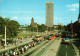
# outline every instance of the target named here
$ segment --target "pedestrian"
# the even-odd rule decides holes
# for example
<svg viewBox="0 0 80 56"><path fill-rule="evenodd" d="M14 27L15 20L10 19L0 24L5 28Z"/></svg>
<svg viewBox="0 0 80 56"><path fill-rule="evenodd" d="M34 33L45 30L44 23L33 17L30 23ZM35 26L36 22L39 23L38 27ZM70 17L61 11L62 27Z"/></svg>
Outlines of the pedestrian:
<svg viewBox="0 0 80 56"><path fill-rule="evenodd" d="M34 44L35 47L36 43L36 41Z"/></svg>
<svg viewBox="0 0 80 56"><path fill-rule="evenodd" d="M10 49L10 56L12 56L12 51Z"/></svg>
<svg viewBox="0 0 80 56"><path fill-rule="evenodd" d="M17 48L15 51L15 52L17 56Z"/></svg>
<svg viewBox="0 0 80 56"><path fill-rule="evenodd" d="M24 47L22 47L22 55L24 52Z"/></svg>
<svg viewBox="0 0 80 56"><path fill-rule="evenodd" d="M24 53L26 50L26 44L24 47Z"/></svg>
<svg viewBox="0 0 80 56"><path fill-rule="evenodd" d="M7 52L9 55L9 50Z"/></svg>
<svg viewBox="0 0 80 56"><path fill-rule="evenodd" d="M8 46L8 41L7 44Z"/></svg>
<svg viewBox="0 0 80 56"><path fill-rule="evenodd" d="M20 49L20 54L22 54L22 49Z"/></svg>
<svg viewBox="0 0 80 56"><path fill-rule="evenodd" d="M2 55L3 56L3 52Z"/></svg>
<svg viewBox="0 0 80 56"><path fill-rule="evenodd" d="M29 48L31 48L31 45L29 43Z"/></svg>
<svg viewBox="0 0 80 56"><path fill-rule="evenodd" d="M18 47L16 49L18 52Z"/></svg>
<svg viewBox="0 0 80 56"><path fill-rule="evenodd" d="M23 54L24 52L24 46L23 48Z"/></svg>
<svg viewBox="0 0 80 56"><path fill-rule="evenodd" d="M13 56L15 56L16 55L15 51L14 49Z"/></svg>
<svg viewBox="0 0 80 56"><path fill-rule="evenodd" d="M28 46L26 46L26 50L28 50Z"/></svg>
<svg viewBox="0 0 80 56"><path fill-rule="evenodd" d="M18 56L20 56L20 51L18 49Z"/></svg>
<svg viewBox="0 0 80 56"><path fill-rule="evenodd" d="M9 52L7 56L11 56L9 54Z"/></svg>
<svg viewBox="0 0 80 56"><path fill-rule="evenodd" d="M8 52L7 53L6 51L5 56L8 56Z"/></svg>

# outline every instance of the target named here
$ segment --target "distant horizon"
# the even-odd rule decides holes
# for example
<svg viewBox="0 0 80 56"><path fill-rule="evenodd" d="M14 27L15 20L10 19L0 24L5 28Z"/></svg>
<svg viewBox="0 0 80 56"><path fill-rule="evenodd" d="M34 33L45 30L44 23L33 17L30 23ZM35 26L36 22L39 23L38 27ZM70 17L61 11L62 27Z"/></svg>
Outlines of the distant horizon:
<svg viewBox="0 0 80 56"><path fill-rule="evenodd" d="M43 0L45 1L41 0L37 0L39 1L33 0L34 1L30 0L3 0L1 1L0 2L0 8L1 6L0 15L2 17L8 17L12 20L14 20L19 21L17 22L21 25L26 25L24 24L30 25L32 17L34 18L34 22L37 22L35 23L42 25L40 24L45 24L46 14L46 2L49 2L50 1L54 3L54 10L53 8L54 12L53 11L54 15L53 20L53 25L58 25L58 23L63 23L61 24L66 25L70 23L71 23L71 19L72 21L72 23L77 21L78 20L79 10L79 1L77 0L76 1L72 0L66 0L68 1L60 0L61 1L57 0L52 1L54 0Z"/></svg>

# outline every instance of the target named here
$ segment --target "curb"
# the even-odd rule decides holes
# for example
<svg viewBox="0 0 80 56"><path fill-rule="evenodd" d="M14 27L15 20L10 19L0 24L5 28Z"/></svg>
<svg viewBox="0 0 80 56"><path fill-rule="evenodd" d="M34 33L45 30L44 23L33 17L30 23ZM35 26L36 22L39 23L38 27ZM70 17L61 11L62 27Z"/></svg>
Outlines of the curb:
<svg viewBox="0 0 80 56"><path fill-rule="evenodd" d="M72 42L73 49L74 47L75 55L78 56L79 56L79 50Z"/></svg>

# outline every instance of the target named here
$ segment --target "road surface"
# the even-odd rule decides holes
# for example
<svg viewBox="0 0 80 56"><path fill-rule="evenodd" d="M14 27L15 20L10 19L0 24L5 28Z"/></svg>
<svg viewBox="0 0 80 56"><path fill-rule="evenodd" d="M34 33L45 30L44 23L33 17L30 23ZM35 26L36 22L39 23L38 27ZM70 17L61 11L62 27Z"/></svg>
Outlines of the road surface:
<svg viewBox="0 0 80 56"><path fill-rule="evenodd" d="M60 44L60 47L59 48L56 56L75 56L75 53L73 47L69 44Z"/></svg>
<svg viewBox="0 0 80 56"><path fill-rule="evenodd" d="M44 41L40 44L34 47L33 47L26 51L27 52L22 55L25 56L45 56L46 55L51 56L50 53L52 53L52 56L55 55L56 56L57 53L54 52L50 49L52 49L57 52L59 47L60 43L61 40L59 40L56 38L52 40L48 40Z"/></svg>

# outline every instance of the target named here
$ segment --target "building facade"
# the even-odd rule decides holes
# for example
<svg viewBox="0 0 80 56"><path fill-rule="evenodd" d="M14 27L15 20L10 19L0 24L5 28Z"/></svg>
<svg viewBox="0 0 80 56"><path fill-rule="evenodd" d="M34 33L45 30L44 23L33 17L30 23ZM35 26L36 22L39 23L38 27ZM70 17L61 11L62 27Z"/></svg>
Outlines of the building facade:
<svg viewBox="0 0 80 56"><path fill-rule="evenodd" d="M79 24L80 22L80 14L79 12L78 19Z"/></svg>
<svg viewBox="0 0 80 56"><path fill-rule="evenodd" d="M58 23L58 25L63 26L63 24L62 23Z"/></svg>
<svg viewBox="0 0 80 56"><path fill-rule="evenodd" d="M33 17L31 20L31 27L37 27L37 23L35 23Z"/></svg>
<svg viewBox="0 0 80 56"><path fill-rule="evenodd" d="M49 27L53 27L53 2L46 2L46 26Z"/></svg>
<svg viewBox="0 0 80 56"><path fill-rule="evenodd" d="M54 29L59 27L58 26L58 25L54 25Z"/></svg>

